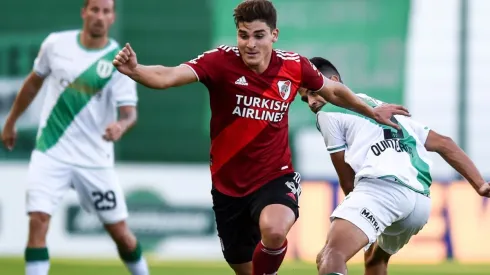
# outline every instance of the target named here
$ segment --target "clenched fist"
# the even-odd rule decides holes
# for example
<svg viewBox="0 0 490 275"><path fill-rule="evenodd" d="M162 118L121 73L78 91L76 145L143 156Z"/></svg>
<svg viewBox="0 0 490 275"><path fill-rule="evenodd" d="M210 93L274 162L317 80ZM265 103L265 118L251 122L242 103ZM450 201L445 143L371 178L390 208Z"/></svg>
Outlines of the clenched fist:
<svg viewBox="0 0 490 275"><path fill-rule="evenodd" d="M137 64L137 59L136 54L132 48L131 47L129 43L126 43L126 44L119 52L115 57L113 61L113 65L115 66L117 70L123 74L130 76L134 71L138 63Z"/></svg>
<svg viewBox="0 0 490 275"><path fill-rule="evenodd" d="M103 138L107 141L112 141L114 142L119 140L122 136L125 130L121 124L117 122L113 122L115 123L112 123L107 127L104 136L103 134Z"/></svg>
<svg viewBox="0 0 490 275"><path fill-rule="evenodd" d="M7 122L4 126L4 127L1 134L2 141L4 145L9 151L13 150L15 143L17 135L14 124Z"/></svg>

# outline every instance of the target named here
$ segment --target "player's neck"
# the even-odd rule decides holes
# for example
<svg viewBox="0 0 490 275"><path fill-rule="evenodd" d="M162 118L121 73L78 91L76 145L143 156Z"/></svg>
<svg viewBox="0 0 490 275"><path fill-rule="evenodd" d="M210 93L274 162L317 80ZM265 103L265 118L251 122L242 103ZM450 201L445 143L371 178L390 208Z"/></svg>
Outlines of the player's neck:
<svg viewBox="0 0 490 275"><path fill-rule="evenodd" d="M80 41L79 41L82 46L88 49L99 49L103 48L107 45L108 41L108 37L107 36L97 37L96 38L89 36L91 35L84 31L83 30L80 34Z"/></svg>

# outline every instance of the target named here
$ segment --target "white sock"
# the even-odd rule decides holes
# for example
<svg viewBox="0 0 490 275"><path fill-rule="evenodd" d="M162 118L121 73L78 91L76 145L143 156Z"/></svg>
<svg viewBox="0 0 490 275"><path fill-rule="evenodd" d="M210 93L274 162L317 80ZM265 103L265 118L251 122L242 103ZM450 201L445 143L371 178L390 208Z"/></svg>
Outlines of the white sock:
<svg viewBox="0 0 490 275"><path fill-rule="evenodd" d="M48 275L48 273L50 266L50 262L48 261L34 261L32 262L26 262L25 269L26 275Z"/></svg>
<svg viewBox="0 0 490 275"><path fill-rule="evenodd" d="M125 264L128 269L131 273L133 275L149 275L149 269L146 261L144 257L142 256L138 261L129 263L127 262L125 262Z"/></svg>

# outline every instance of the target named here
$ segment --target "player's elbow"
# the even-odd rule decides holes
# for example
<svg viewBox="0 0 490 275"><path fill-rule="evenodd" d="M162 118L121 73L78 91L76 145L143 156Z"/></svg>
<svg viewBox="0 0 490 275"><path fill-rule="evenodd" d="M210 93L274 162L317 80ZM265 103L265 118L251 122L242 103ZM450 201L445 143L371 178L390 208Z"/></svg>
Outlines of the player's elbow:
<svg viewBox="0 0 490 275"><path fill-rule="evenodd" d="M445 155L449 152L453 151L456 145L456 147L457 147L456 143L450 137L438 134L434 131L430 131L429 135L426 142L426 148L428 151L435 152L441 155Z"/></svg>
<svg viewBox="0 0 490 275"><path fill-rule="evenodd" d="M453 150L454 147L457 146L453 139L447 136L441 136L441 138L439 140L439 145L436 152L437 152L440 154L444 154Z"/></svg>

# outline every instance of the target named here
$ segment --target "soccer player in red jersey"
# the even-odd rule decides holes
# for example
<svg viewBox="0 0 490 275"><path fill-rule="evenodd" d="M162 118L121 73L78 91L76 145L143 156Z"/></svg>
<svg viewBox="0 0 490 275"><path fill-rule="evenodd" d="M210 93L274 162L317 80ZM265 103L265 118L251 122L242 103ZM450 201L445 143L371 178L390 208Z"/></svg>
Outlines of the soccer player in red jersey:
<svg viewBox="0 0 490 275"><path fill-rule="evenodd" d="M177 67L145 66L137 63L136 54L128 43L112 61L117 69L143 85L156 89L175 87L199 81L209 89L211 113L211 132L210 167L212 178L212 196L218 234L220 238L225 259L238 275L253 275L276 274L287 250L286 236L298 217L298 199L301 192L299 173L294 171L288 139L288 110L300 87L315 91L332 104L351 109L384 124L399 128L389 120L393 114L409 115L402 106L388 104L374 109L363 103L346 86L323 77L308 59L296 53L273 49L273 43L277 41L279 32L276 26L277 15L273 4L266 0L249 0L241 3L233 10L237 32L237 47L223 46L203 53L196 58Z"/></svg>

